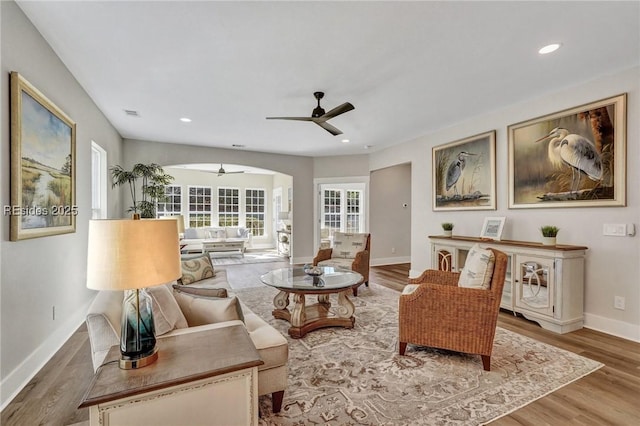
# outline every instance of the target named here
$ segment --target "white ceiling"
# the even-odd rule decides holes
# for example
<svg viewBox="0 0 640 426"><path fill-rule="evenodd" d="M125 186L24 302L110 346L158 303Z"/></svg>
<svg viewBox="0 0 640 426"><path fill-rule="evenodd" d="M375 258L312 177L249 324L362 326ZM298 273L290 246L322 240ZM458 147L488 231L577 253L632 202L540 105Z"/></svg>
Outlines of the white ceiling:
<svg viewBox="0 0 640 426"><path fill-rule="evenodd" d="M18 0L18 4L115 127L126 138L231 148L233 144L245 145L245 150L315 156L366 153L364 145L372 145L369 152L418 137L474 116L607 74L640 65L640 2L628 2L298 2L139 2L135 1L87 2L54 1L38 2ZM335 137L311 122L265 120L266 116L309 116L315 106L314 91L325 91L322 106L327 110L349 100L356 109L329 121L345 133ZM541 56L536 51L545 44L560 41L564 46L554 54ZM139 117L128 117L123 110L138 110ZM181 116L193 119L189 124L178 121Z"/></svg>

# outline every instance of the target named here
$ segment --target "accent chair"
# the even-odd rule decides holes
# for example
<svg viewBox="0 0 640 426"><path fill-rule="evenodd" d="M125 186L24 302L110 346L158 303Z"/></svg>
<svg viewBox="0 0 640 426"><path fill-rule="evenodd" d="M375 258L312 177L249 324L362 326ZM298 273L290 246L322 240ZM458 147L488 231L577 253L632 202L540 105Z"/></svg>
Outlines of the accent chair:
<svg viewBox="0 0 640 426"><path fill-rule="evenodd" d="M336 232L334 235L332 248L320 248L316 256L313 261L313 266L328 266L339 267L352 270L361 274L364 278L362 282L352 288L353 295L357 297L357 289L363 282L368 288L369 282L370 250L370 241L371 237L369 233L348 233Z"/></svg>
<svg viewBox="0 0 640 426"><path fill-rule="evenodd" d="M469 252L464 268L460 273L440 270L427 270L418 277L410 280L399 299L399 354L404 355L408 343L466 353L481 355L484 370L490 371L490 361L507 266L507 254L494 249L482 249L476 245Z"/></svg>

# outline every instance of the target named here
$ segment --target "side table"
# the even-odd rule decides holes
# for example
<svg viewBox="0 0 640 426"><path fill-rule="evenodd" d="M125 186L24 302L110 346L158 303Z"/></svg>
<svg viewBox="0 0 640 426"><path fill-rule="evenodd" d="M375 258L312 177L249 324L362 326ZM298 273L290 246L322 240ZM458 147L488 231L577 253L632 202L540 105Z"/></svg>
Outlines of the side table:
<svg viewBox="0 0 640 426"><path fill-rule="evenodd" d="M105 364L98 369L79 407L90 409L90 425L172 425L201 424L227 426L238 425L258 425L257 367L263 363L245 328L239 325L216 329L182 334L158 339L159 357L155 363L137 370L121 370L116 361L120 355L118 346L113 346L105 359Z"/></svg>

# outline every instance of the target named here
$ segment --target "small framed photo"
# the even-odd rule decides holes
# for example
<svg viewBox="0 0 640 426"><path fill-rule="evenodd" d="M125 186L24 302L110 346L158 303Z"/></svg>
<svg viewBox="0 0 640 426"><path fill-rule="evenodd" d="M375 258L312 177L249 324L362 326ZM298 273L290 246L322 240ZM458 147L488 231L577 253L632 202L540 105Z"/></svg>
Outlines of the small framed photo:
<svg viewBox="0 0 640 426"><path fill-rule="evenodd" d="M480 237L499 241L501 238L502 233L506 218L504 217L488 217L485 218Z"/></svg>

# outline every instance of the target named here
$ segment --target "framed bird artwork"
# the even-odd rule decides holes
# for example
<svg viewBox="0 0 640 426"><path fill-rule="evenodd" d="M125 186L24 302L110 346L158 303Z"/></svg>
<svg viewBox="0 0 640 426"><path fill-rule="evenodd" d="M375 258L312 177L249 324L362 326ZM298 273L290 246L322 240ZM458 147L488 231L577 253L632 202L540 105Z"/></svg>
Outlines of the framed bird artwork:
<svg viewBox="0 0 640 426"><path fill-rule="evenodd" d="M476 210L496 210L496 184L495 153L496 131L492 130L484 133L438 146L432 148L432 165L433 175L432 179L433 211Z"/></svg>
<svg viewBox="0 0 640 426"><path fill-rule="evenodd" d="M509 208L583 207L604 206L626 206L626 93L617 96L508 126L509 172Z"/></svg>

